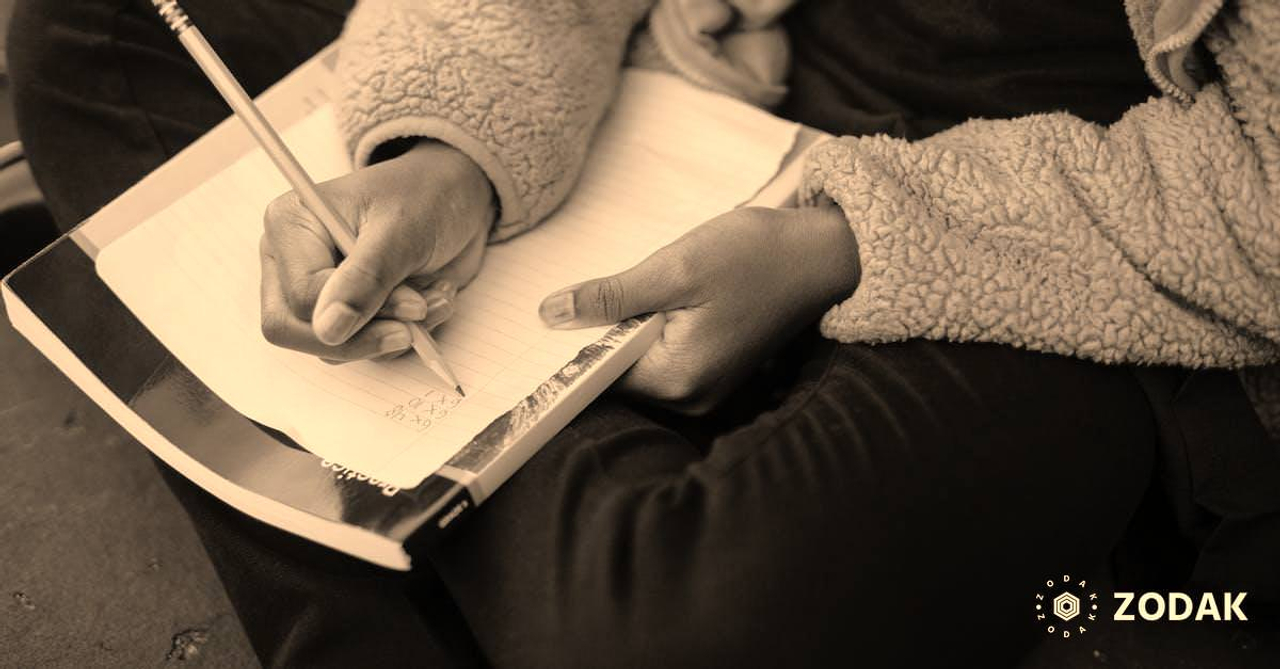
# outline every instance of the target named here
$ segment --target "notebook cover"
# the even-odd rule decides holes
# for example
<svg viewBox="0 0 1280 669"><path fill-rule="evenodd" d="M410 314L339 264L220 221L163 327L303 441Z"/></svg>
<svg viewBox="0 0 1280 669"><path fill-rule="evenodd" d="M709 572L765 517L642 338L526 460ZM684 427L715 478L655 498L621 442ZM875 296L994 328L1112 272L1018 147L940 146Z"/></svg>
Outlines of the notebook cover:
<svg viewBox="0 0 1280 669"><path fill-rule="evenodd" d="M263 513L264 508L277 504L327 523L355 528L371 543L391 542L416 554L472 510L618 374L591 380L589 392L564 393L569 386L581 385L600 359L623 346L642 350L662 326L643 317L624 322L589 347L521 403L489 425L440 470L412 489L394 488L318 458L281 433L234 411L163 347L97 276L93 262L98 250L199 183L203 175L217 171L253 146L246 133L227 133L230 118L109 205L5 278L6 301L19 300L58 341L50 342L29 323L25 328L11 307L10 318L54 362L60 345L79 363L58 366L93 397L78 365L103 385L112 398L93 398L155 453L203 487L244 512L296 534L391 568L409 569L408 555L391 556L387 546L361 549L361 536L340 538L309 523L303 528L290 513ZM336 51L331 45L258 98L262 109L273 122L284 126L325 102ZM755 202L777 206L792 189L799 153L819 136L805 130L788 160L790 175L765 188ZM250 494L233 500L202 480L211 474ZM178 458L150 441L157 436L185 456ZM147 431L130 425L132 416L146 424ZM130 414L115 414L123 406Z"/></svg>

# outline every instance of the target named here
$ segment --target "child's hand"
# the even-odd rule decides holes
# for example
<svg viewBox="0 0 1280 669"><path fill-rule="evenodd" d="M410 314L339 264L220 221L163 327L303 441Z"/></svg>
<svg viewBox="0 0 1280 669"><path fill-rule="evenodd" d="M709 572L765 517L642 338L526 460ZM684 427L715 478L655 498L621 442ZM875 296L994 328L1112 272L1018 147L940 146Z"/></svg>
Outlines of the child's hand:
<svg viewBox="0 0 1280 669"><path fill-rule="evenodd" d="M410 347L410 331L402 321L420 321L432 328L451 316L454 293L478 273L494 213L493 192L484 174L470 158L446 145L426 140L401 155L320 185L318 190L357 233L355 249L334 268L339 255L329 234L292 192L277 199L267 209L261 247L262 273L262 328L265 338L274 344L337 361L373 358L399 354Z"/></svg>
<svg viewBox="0 0 1280 669"><path fill-rule="evenodd" d="M610 323L648 312L666 312L667 321L661 338L621 380L621 386L683 412L698 413L709 410L776 347L855 289L860 275L856 241L840 209L833 207L788 209L751 208L736 210L705 223L636 266L617 275L569 287L546 298L539 309L542 319L554 327L569 328Z"/></svg>

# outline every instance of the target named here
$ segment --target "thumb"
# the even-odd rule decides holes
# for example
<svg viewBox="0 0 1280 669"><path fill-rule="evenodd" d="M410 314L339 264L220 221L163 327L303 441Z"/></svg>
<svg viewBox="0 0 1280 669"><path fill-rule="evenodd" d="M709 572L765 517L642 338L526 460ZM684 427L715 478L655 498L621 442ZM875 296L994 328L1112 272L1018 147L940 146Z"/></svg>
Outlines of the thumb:
<svg viewBox="0 0 1280 669"><path fill-rule="evenodd" d="M663 249L634 267L616 275L592 280L562 289L545 298L539 308L539 315L548 326L566 329L611 324L636 315L688 306L680 302L688 293L689 286L678 278L689 275L679 270L673 254Z"/></svg>
<svg viewBox="0 0 1280 669"><path fill-rule="evenodd" d="M368 225L363 227L349 256L344 259L326 281L317 298L312 323L316 335L324 344L335 345L343 343L373 317L383 306L392 291L408 277L420 262L423 246L403 237L410 231L399 226L389 225Z"/></svg>

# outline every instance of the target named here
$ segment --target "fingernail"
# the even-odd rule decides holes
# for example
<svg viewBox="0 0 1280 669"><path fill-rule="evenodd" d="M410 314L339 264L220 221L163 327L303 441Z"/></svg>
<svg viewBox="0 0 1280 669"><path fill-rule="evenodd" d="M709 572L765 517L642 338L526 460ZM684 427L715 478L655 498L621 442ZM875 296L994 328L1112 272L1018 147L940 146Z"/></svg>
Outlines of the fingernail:
<svg viewBox="0 0 1280 669"><path fill-rule="evenodd" d="M449 308L451 305L451 300L442 295L433 295L426 300L426 312L430 313L443 310Z"/></svg>
<svg viewBox="0 0 1280 669"><path fill-rule="evenodd" d="M317 337L323 342L330 345L340 344L348 338L358 321L359 315L356 311L347 305L336 301L324 309L315 319L313 324Z"/></svg>
<svg viewBox="0 0 1280 669"><path fill-rule="evenodd" d="M406 329L401 329L386 335L379 339L378 350L380 354L388 354L398 352L405 350L411 346L411 336Z"/></svg>
<svg viewBox="0 0 1280 669"><path fill-rule="evenodd" d="M456 285L451 281L447 279L443 279L433 283L430 287L435 291L444 295L450 298L456 296L458 290Z"/></svg>
<svg viewBox="0 0 1280 669"><path fill-rule="evenodd" d="M576 315L574 296L572 291L563 291L552 295L542 302L539 308L539 315L550 327L566 323L574 319Z"/></svg>
<svg viewBox="0 0 1280 669"><path fill-rule="evenodd" d="M430 308L430 302L425 302L421 300L404 300L394 305L392 313L395 318L402 320L415 321L419 321L425 318Z"/></svg>
<svg viewBox="0 0 1280 669"><path fill-rule="evenodd" d="M454 310L454 301L441 298L438 300L429 300L429 308L427 317L422 321L422 325L428 329L432 329L440 325L452 317Z"/></svg>

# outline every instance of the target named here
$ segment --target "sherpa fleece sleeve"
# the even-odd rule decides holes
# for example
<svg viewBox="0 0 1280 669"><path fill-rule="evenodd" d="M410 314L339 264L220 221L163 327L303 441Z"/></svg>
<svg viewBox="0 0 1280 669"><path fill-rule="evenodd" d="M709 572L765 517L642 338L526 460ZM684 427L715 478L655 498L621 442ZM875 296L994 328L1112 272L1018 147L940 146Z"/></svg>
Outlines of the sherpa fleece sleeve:
<svg viewBox="0 0 1280 669"><path fill-rule="evenodd" d="M349 16L342 38L338 67L340 91L336 114L357 166L366 165L377 146L401 137L432 137L457 147L480 165L494 186L501 210L493 238L506 238L537 223L563 200L579 175L592 134L614 94L628 37L647 11L651 0L361 0Z"/></svg>
<svg viewBox="0 0 1280 669"><path fill-rule="evenodd" d="M928 139L910 143L880 136L836 139L817 149L808 162L801 198L812 202L828 196L842 207L858 239L863 273L857 292L823 317L824 334L845 341L881 342L914 338L999 342L1103 361L1234 367L1280 360L1280 48L1280 8L1274 0L1240 0L1222 13L1203 35L1222 76L1183 103L1166 96L1137 105L1108 129L1059 112L1010 120L973 120Z"/></svg>

